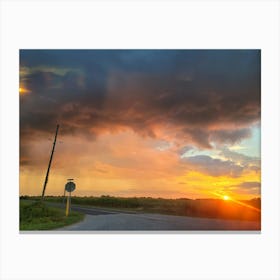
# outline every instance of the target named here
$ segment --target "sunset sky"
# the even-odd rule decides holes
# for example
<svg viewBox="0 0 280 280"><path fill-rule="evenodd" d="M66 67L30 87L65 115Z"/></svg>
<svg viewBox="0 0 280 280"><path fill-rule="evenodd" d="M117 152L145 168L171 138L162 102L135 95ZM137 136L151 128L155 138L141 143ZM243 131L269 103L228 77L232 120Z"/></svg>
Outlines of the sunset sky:
<svg viewBox="0 0 280 280"><path fill-rule="evenodd" d="M62 195L68 178L74 178L77 187L73 195L86 196L112 195L117 196L144 196L174 198L216 198L220 195L227 195L236 199L249 199L260 196L260 112L260 93L261 70L259 50L20 50L20 195L41 195L43 185L54 136L56 125L60 125L55 153L45 195Z"/></svg>

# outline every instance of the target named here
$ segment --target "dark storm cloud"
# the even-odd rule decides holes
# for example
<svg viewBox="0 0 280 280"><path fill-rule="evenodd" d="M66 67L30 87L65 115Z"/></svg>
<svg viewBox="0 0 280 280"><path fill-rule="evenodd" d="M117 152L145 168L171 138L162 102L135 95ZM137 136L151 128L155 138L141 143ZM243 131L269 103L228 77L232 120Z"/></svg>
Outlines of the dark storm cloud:
<svg viewBox="0 0 280 280"><path fill-rule="evenodd" d="M20 66L30 70L27 74L22 74L21 79L31 93L21 97L20 113L21 121L21 135L53 132L57 121L61 124L63 133L72 133L96 136L106 130L116 131L124 129L131 129L143 136L154 137L161 137L158 131L165 130L173 137L200 147L211 148L211 141L222 143L235 143L250 135L250 126L260 120L260 52L256 50L176 50L98 50L94 51L86 50L21 50L20 55Z"/></svg>
<svg viewBox="0 0 280 280"><path fill-rule="evenodd" d="M251 130L248 128L241 128L243 129L227 130L222 130L212 131L211 136L211 140L215 142L222 143L226 143L233 144L237 142L240 142L242 139L247 138L251 136Z"/></svg>

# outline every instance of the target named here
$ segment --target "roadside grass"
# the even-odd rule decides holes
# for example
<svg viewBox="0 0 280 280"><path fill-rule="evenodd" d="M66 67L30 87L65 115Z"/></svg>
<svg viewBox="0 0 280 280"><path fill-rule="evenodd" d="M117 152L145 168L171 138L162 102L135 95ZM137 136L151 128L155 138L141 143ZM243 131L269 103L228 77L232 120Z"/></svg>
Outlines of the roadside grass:
<svg viewBox="0 0 280 280"><path fill-rule="evenodd" d="M76 212L71 211L68 217L65 216L65 211L61 209L53 207L49 207L40 201L33 202L27 201L20 199L20 230L49 230L62 227L68 225L75 223L82 220L84 218L84 214Z"/></svg>

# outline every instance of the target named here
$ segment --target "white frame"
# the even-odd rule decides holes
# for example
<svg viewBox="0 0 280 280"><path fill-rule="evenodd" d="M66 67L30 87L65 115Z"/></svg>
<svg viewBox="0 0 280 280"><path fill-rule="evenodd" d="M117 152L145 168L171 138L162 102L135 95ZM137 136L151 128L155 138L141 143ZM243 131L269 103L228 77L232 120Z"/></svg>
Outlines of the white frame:
<svg viewBox="0 0 280 280"><path fill-rule="evenodd" d="M271 0L217 1L108 1L52 1L2 0L1 5L1 174L0 210L1 214L1 255L0 279L178 279L280 279L279 264L280 211L279 178L279 50L279 2ZM19 234L18 225L18 161L19 131L18 90L19 50L25 48L85 48L89 49L106 48L180 48L187 49L210 48L254 48L262 50L262 229L261 234L209 234L93 234Z"/></svg>

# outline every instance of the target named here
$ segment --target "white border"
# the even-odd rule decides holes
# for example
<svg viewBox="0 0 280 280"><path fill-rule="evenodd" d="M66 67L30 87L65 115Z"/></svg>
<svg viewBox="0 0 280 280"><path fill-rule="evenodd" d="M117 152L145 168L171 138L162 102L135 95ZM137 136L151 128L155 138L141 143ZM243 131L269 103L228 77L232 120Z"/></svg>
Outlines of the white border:
<svg viewBox="0 0 280 280"><path fill-rule="evenodd" d="M116 1L12 1L1 1L1 195L1 263L0 272L1 279L207 279L280 279L279 261L279 196L279 110L279 1L144 1L140 2ZM262 49L262 221L262 234L135 234L53 235L19 234L18 229L18 54L19 48L195 48L253 48Z"/></svg>

